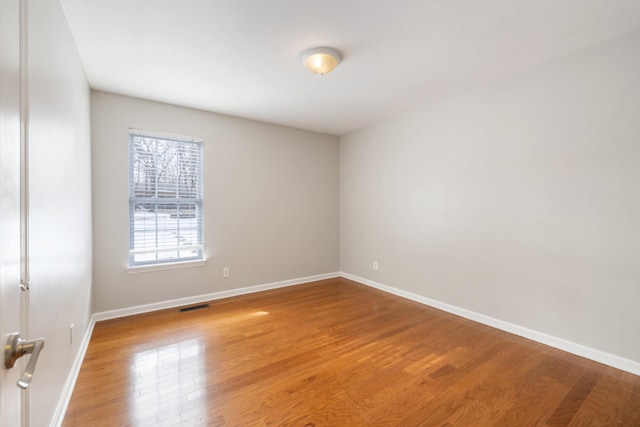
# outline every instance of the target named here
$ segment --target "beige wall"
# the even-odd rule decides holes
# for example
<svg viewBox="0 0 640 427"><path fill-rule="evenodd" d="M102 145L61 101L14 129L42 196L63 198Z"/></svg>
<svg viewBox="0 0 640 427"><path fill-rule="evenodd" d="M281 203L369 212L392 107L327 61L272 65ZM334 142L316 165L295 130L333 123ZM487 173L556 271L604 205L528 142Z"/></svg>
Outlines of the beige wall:
<svg viewBox="0 0 640 427"><path fill-rule="evenodd" d="M640 149L640 33L636 33L526 71L472 93L419 109L342 136L340 146L341 271L639 362L640 344L638 337L640 289ZM373 260L379 261L380 270L372 271Z"/></svg>
<svg viewBox="0 0 640 427"><path fill-rule="evenodd" d="M94 226L94 310L99 312L310 276L335 272L339 270L338 145L337 137L100 92L92 92L93 193ZM127 275L128 249L128 127L204 138L205 200L205 266ZM230 267L230 278L222 278L222 267Z"/></svg>
<svg viewBox="0 0 640 427"><path fill-rule="evenodd" d="M30 296L30 337L45 337L46 345L39 358L31 389L31 426L48 426L63 395L63 390L91 316L92 241L91 236L91 178L89 89L80 60L58 0L31 0L29 4L29 47L30 75L29 82L30 188L30 242L29 250L31 287ZM75 324L74 341L70 343L70 326Z"/></svg>

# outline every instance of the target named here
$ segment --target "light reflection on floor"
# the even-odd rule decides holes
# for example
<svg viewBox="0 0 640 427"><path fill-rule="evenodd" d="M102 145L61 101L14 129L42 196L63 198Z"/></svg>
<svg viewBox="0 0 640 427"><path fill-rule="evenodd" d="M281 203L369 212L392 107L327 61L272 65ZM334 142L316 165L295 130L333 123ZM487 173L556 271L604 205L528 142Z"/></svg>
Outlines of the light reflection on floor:
<svg viewBox="0 0 640 427"><path fill-rule="evenodd" d="M129 401L131 418L137 426L158 425L174 425L182 423L197 424L206 422L206 384L204 347L198 340L192 339L175 344L165 346L135 354L133 362L130 368L130 375L133 392Z"/></svg>

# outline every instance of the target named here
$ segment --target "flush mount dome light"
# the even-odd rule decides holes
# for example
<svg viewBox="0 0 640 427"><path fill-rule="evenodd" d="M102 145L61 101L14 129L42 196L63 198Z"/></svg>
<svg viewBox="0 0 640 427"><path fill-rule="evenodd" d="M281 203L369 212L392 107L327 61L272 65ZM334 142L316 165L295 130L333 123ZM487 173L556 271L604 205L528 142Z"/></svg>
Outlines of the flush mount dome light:
<svg viewBox="0 0 640 427"><path fill-rule="evenodd" d="M322 76L330 72L340 63L341 59L339 53L334 49L326 47L321 47L317 48L313 48L306 51L302 54L301 60L307 69L316 74Z"/></svg>

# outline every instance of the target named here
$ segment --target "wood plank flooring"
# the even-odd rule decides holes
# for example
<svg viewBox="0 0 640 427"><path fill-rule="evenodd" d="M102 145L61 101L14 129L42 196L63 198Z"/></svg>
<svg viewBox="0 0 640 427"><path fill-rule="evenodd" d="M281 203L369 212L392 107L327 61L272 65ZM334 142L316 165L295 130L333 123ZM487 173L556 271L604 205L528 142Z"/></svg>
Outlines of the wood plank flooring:
<svg viewBox="0 0 640 427"><path fill-rule="evenodd" d="M640 426L640 377L340 278L211 302L209 308L182 313L175 309L97 323L64 422L63 426L316 426Z"/></svg>

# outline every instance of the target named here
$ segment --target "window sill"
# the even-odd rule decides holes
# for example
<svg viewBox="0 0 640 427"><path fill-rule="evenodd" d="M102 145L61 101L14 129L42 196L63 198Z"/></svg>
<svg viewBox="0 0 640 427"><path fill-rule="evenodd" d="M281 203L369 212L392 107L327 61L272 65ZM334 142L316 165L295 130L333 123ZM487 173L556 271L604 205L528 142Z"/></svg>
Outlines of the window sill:
<svg viewBox="0 0 640 427"><path fill-rule="evenodd" d="M166 263L128 267L125 268L127 274L133 274L157 271L177 269L195 267L202 266L206 264L206 258L201 260L187 261Z"/></svg>

